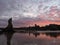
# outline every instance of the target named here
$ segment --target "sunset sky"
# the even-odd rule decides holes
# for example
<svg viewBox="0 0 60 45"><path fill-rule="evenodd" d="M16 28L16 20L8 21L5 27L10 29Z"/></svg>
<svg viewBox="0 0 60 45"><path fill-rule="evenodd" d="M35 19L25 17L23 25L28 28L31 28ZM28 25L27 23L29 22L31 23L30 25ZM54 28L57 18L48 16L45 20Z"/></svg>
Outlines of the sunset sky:
<svg viewBox="0 0 60 45"><path fill-rule="evenodd" d="M50 24L60 24L60 0L0 0L0 27L4 27L8 25L7 24L8 19L12 17L13 21L14 28L15 27L22 27L32 25L37 24L41 26L44 26Z"/></svg>

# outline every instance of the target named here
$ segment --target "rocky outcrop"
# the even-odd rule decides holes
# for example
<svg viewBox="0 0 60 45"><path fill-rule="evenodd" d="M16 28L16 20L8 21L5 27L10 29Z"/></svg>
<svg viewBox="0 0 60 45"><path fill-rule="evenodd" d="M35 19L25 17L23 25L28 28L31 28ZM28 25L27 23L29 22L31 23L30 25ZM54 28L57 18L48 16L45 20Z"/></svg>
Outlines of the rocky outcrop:
<svg viewBox="0 0 60 45"><path fill-rule="evenodd" d="M12 23L12 19L11 17L8 21L8 23L7 27L2 31L7 32L13 32L13 27Z"/></svg>

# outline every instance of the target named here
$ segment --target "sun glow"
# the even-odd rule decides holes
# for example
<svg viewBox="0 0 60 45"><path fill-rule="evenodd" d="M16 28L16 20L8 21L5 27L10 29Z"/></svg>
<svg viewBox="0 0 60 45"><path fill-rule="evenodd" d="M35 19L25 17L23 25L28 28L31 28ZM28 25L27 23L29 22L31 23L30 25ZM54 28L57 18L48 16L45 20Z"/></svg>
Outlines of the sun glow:
<svg viewBox="0 0 60 45"><path fill-rule="evenodd" d="M24 15L24 17L30 17L28 18L37 17L37 15L33 13L23 13Z"/></svg>

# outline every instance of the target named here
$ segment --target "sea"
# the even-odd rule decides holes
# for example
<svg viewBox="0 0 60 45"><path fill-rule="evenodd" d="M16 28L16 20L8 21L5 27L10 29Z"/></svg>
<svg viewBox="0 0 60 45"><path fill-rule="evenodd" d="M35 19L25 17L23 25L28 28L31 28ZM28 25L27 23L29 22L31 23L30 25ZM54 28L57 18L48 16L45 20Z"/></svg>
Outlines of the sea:
<svg viewBox="0 0 60 45"><path fill-rule="evenodd" d="M56 36L56 37L44 34L47 32L43 33L45 32L39 32L41 31L34 32L22 31L18 31L14 33L13 34L11 38L9 43L11 43L9 45L55 45L60 45L60 36ZM3 34L5 33L1 34L0 35L0 45L7 45L7 37L11 36L10 35L9 33L7 34ZM56 31L54 34L57 33ZM6 35L7 35L8 36L6 36ZM8 39L9 41L9 38Z"/></svg>

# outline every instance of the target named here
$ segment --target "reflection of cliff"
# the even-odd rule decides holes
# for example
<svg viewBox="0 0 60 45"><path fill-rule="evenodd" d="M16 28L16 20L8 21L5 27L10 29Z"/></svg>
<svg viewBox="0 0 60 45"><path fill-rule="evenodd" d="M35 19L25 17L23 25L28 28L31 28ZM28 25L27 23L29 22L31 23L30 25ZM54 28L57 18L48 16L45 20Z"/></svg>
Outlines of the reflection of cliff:
<svg viewBox="0 0 60 45"><path fill-rule="evenodd" d="M48 36L49 34L49 36L54 37L60 36L60 32L51 32L47 33L44 33Z"/></svg>
<svg viewBox="0 0 60 45"><path fill-rule="evenodd" d="M36 37L40 35L40 33L36 33L38 32L32 34Z"/></svg>
<svg viewBox="0 0 60 45"><path fill-rule="evenodd" d="M60 36L60 32L56 33L58 32L48 32L44 33L41 34L45 34L47 36L48 36L56 38L59 36ZM40 36L40 33L36 33L38 32L35 33L31 33L36 37Z"/></svg>

